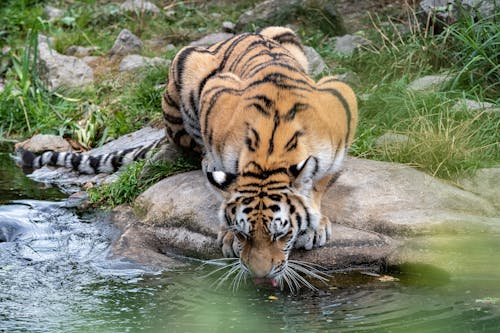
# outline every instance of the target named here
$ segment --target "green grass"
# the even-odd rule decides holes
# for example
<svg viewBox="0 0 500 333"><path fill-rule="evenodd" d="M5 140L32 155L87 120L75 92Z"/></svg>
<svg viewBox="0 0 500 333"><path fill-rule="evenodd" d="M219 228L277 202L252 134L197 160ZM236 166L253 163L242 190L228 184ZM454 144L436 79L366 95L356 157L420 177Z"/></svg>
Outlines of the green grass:
<svg viewBox="0 0 500 333"><path fill-rule="evenodd" d="M182 156L173 161L161 161L149 164L147 174L149 176L143 177L142 174L146 163L144 160L135 162L127 167L120 173L119 178L116 182L89 189L90 198L90 202L97 206L111 208L122 204L131 202L141 193L149 187L162 179L175 174L192 170L197 169L198 165L192 161Z"/></svg>

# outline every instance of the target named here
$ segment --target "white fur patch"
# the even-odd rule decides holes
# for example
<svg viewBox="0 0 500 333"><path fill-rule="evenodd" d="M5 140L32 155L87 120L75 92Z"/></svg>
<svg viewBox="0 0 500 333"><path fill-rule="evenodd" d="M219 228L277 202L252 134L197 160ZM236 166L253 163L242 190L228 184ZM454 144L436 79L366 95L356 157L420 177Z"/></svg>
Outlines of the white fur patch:
<svg viewBox="0 0 500 333"><path fill-rule="evenodd" d="M221 184L225 182L227 177L225 172L221 171L214 171L213 173L212 171L212 176L215 182L218 182L216 183Z"/></svg>

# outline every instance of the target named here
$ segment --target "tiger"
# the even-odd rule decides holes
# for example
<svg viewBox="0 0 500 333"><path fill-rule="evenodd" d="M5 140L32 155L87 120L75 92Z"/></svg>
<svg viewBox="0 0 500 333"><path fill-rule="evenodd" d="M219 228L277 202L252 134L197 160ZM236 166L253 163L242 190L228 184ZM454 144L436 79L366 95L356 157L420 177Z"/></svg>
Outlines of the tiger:
<svg viewBox="0 0 500 333"><path fill-rule="evenodd" d="M345 83L333 76L322 77L317 83L307 74L308 62L301 41L291 29L284 27L268 27L257 33L244 33L207 47L188 46L179 51L172 61L166 89L162 101L167 137L178 146L203 153L202 170L208 182L220 198L218 242L225 258L239 258L240 270L258 279L267 279L274 282L290 281L289 256L293 248L311 249L324 246L331 237L332 227L328 217L321 214L321 200L325 191L338 175L343 161L353 140L357 123L357 101L353 90Z"/></svg>
<svg viewBox="0 0 500 333"><path fill-rule="evenodd" d="M322 77L317 83L307 73L309 65L300 39L291 29L284 27L269 27L255 33L243 33L207 47L186 46L176 54L170 66L165 91L161 100L167 139L181 149L201 153L201 167L208 184L220 198L218 243L225 258L236 258L240 272L281 285L285 282L296 281L297 274L290 275L290 269L298 267L288 259L293 248L309 250L324 246L331 237L332 225L328 218L321 213L321 200L325 191L338 176L342 163L353 140L358 119L356 95L348 85L333 76ZM149 146L134 147L122 151L92 157L71 153L46 152L38 157L23 151L23 162L35 169L46 164L69 167L83 173L113 172L134 160L147 156L160 143L154 142Z"/></svg>

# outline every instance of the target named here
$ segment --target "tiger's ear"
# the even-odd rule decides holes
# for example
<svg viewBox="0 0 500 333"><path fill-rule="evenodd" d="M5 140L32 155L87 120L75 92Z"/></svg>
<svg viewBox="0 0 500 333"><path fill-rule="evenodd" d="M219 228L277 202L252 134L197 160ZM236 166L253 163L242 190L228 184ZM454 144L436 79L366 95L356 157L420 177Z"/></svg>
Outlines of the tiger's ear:
<svg viewBox="0 0 500 333"><path fill-rule="evenodd" d="M290 166L289 169L290 172L295 179L293 183L293 186L298 189L301 193L305 194L311 191L313 187L313 178L318 171L318 159L313 156L309 156L307 159L295 165Z"/></svg>
<svg viewBox="0 0 500 333"><path fill-rule="evenodd" d="M213 171L211 172L207 171L206 173L208 181L209 181L212 186L220 192L222 192L223 195L228 193L230 188L235 182L237 176L236 174L228 173L221 171Z"/></svg>

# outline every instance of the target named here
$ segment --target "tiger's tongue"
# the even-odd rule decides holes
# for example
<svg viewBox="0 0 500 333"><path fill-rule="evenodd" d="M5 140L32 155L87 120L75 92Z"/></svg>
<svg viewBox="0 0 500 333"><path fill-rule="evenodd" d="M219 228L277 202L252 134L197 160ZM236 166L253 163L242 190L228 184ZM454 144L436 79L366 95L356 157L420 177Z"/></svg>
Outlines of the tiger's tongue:
<svg viewBox="0 0 500 333"><path fill-rule="evenodd" d="M277 287L277 283L276 279L272 278L255 278L254 280L255 284L271 284L273 288L274 287Z"/></svg>

